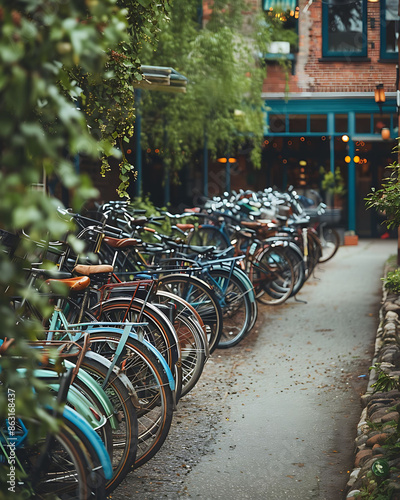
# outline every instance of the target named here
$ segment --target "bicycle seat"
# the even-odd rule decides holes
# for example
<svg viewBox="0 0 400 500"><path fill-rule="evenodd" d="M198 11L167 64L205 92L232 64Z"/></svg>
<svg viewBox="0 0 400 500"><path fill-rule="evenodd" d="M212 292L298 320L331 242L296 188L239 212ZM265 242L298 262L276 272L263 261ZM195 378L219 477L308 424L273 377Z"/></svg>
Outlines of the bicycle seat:
<svg viewBox="0 0 400 500"><path fill-rule="evenodd" d="M180 223L176 224L176 226L177 228L183 231L186 231L194 228L194 225L192 224L187 224Z"/></svg>
<svg viewBox="0 0 400 500"><path fill-rule="evenodd" d="M110 237L106 236L103 241L113 248L118 248L118 249L136 246L139 243L137 239L131 238L125 238L119 239Z"/></svg>
<svg viewBox="0 0 400 500"><path fill-rule="evenodd" d="M89 276L95 274L108 273L113 272L113 266L109 265L84 265L78 264L80 265L75 266L73 270L72 271L85 276Z"/></svg>
<svg viewBox="0 0 400 500"><path fill-rule="evenodd" d="M200 255L201 255L216 251L215 250L215 246L196 246L190 245L189 244L188 249Z"/></svg>
<svg viewBox="0 0 400 500"><path fill-rule="evenodd" d="M47 279L46 283L51 286L52 283L61 283L65 285L72 291L80 291L85 289L89 286L90 282L90 278L86 276L81 276L83 277L75 277L64 279Z"/></svg>

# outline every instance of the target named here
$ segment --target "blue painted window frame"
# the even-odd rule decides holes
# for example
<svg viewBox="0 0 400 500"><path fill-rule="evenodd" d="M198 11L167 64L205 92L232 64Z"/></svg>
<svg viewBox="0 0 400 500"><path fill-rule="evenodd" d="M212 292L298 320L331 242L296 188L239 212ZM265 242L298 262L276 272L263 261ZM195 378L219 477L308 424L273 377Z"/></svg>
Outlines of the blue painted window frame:
<svg viewBox="0 0 400 500"><path fill-rule="evenodd" d="M343 58L344 60L347 58L367 57L368 53L367 26L367 0L361 0L363 9L362 16L362 24L363 22L362 32L363 42L361 51L330 51L328 43L329 38L328 27L329 5L329 0L322 2L322 54L323 58Z"/></svg>
<svg viewBox="0 0 400 500"><path fill-rule="evenodd" d="M388 60L398 60L398 52L387 52L386 41L386 0L381 0L380 5L380 38L381 42L380 47L380 58ZM396 26L396 31L398 28Z"/></svg>

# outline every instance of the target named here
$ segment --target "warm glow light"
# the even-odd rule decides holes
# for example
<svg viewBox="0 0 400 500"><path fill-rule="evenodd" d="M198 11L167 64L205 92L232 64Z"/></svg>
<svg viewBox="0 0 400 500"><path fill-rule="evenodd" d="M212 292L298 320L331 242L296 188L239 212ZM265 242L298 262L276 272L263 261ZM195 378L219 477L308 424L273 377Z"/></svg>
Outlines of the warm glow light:
<svg viewBox="0 0 400 500"><path fill-rule="evenodd" d="M359 156L355 156L354 158L354 162L357 163L361 162L360 161L360 157Z"/></svg>
<svg viewBox="0 0 400 500"><path fill-rule="evenodd" d="M302 161L299 161L299 165L302 166L306 166L307 164L308 163L304 160L300 160Z"/></svg>
<svg viewBox="0 0 400 500"><path fill-rule="evenodd" d="M347 135L343 135L342 138L341 138L343 142L347 143L349 140L349 136Z"/></svg>
<svg viewBox="0 0 400 500"><path fill-rule="evenodd" d="M385 127L381 129L381 136L383 140L387 140L390 139L390 129Z"/></svg>
<svg viewBox="0 0 400 500"><path fill-rule="evenodd" d="M384 84L381 84L377 85L374 93L375 95L375 102L378 103L384 103L386 99L385 96L385 91L383 85Z"/></svg>
<svg viewBox="0 0 400 500"><path fill-rule="evenodd" d="M345 160L346 163L350 163L351 161L351 157L350 156L346 156L344 160Z"/></svg>
<svg viewBox="0 0 400 500"><path fill-rule="evenodd" d="M229 162L230 163L236 163L237 161L238 160L234 158L230 158L228 159L224 157L220 158L219 158L216 160L220 163L225 163Z"/></svg>

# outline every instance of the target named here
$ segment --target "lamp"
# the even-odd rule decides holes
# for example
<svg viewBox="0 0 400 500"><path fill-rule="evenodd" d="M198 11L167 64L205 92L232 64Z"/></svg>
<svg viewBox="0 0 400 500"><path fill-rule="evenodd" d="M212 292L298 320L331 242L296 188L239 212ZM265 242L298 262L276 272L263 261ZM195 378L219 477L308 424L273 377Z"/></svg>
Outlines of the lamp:
<svg viewBox="0 0 400 500"><path fill-rule="evenodd" d="M377 85L374 93L375 95L375 101L378 105L381 113L382 113L382 105L385 101L386 100L384 86L382 83Z"/></svg>
<svg viewBox="0 0 400 500"><path fill-rule="evenodd" d="M390 138L390 129L385 127L381 129L381 136L383 140L389 140Z"/></svg>

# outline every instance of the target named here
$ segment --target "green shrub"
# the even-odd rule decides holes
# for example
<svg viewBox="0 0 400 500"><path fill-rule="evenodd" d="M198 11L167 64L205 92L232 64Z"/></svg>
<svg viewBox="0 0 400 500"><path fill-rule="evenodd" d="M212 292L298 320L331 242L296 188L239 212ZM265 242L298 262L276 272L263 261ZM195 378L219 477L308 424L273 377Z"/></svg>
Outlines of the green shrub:
<svg viewBox="0 0 400 500"><path fill-rule="evenodd" d="M400 269L396 269L396 270L388 272L385 278L381 278L384 282L384 288L390 292L397 294L400 294Z"/></svg>

